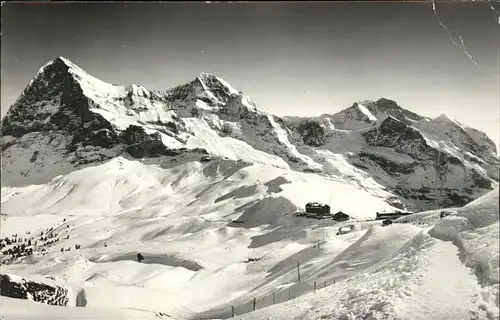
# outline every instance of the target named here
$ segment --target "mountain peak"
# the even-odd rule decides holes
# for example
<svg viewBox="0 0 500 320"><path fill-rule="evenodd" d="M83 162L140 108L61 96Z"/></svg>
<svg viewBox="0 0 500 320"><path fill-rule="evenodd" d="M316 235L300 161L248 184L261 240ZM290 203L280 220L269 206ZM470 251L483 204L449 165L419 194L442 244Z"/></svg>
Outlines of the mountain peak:
<svg viewBox="0 0 500 320"><path fill-rule="evenodd" d="M60 65L65 65L69 67L74 64L71 61L64 57L60 56L54 59L49 61L39 69L42 70L43 70L50 66L59 64Z"/></svg>
<svg viewBox="0 0 500 320"><path fill-rule="evenodd" d="M397 103L396 101L383 97L374 102L380 107L391 108L401 108Z"/></svg>
<svg viewBox="0 0 500 320"><path fill-rule="evenodd" d="M446 114L444 112L437 117L433 119L433 121L438 122L452 123L461 127L464 127L458 121L452 118Z"/></svg>
<svg viewBox="0 0 500 320"><path fill-rule="evenodd" d="M379 119L389 115L400 121L404 122L406 124L410 124L417 121L423 119L423 117L413 112L403 108L395 101L384 97L383 97L375 101L371 101L366 103L366 107Z"/></svg>
<svg viewBox="0 0 500 320"><path fill-rule="evenodd" d="M337 129L354 130L370 127L376 122L384 122L388 116L392 117L387 121L397 120L407 125L409 125L422 119L423 117L401 107L393 100L385 98L381 98L375 101L371 100L362 100L355 103L351 106L337 113L332 116L333 124Z"/></svg>
<svg viewBox="0 0 500 320"><path fill-rule="evenodd" d="M239 94L239 91L235 89L227 82L214 74L208 73L203 72L192 81L189 83L188 87L195 90L195 96L202 96L207 97L210 99L215 99L216 103L227 103L232 95Z"/></svg>
<svg viewBox="0 0 500 320"><path fill-rule="evenodd" d="M111 84L103 81L91 75L83 69L65 57L60 56L50 61L41 68L35 77L36 78L41 77L45 79L45 81L49 81L55 74L69 76L78 82L82 87L82 89L95 89L86 91L115 91L117 86Z"/></svg>
<svg viewBox="0 0 500 320"><path fill-rule="evenodd" d="M230 94L237 94L238 90L234 89L228 82L212 73L207 73L203 72L196 78L198 79L202 82L205 87L209 90L221 91L221 90L226 92Z"/></svg>
<svg viewBox="0 0 500 320"><path fill-rule="evenodd" d="M2 130L3 134L18 136L31 131L50 130L71 127L70 123L81 125L83 120L66 121L69 113L76 119L84 114L88 114L89 104L97 105L102 102L103 104L110 105L107 101L112 97L120 96L124 92L123 87L111 85L92 76L65 57L59 56L44 65L30 82L7 112L2 120Z"/></svg>
<svg viewBox="0 0 500 320"><path fill-rule="evenodd" d="M74 87L76 80L80 78L86 73L80 68L67 59L60 56L48 62L40 68L34 77L29 83L14 104L8 111L6 116L20 108L23 109L33 109L32 106L42 101L50 101L59 100L61 92L66 92L70 91L70 87ZM76 77L72 75L77 75Z"/></svg>
<svg viewBox="0 0 500 320"><path fill-rule="evenodd" d="M80 73L84 72L85 73L83 69L82 69L65 57L60 56L52 60L47 63L38 71L37 76L45 73L50 72L55 69L57 70L61 70L68 71L71 69L76 72Z"/></svg>
<svg viewBox="0 0 500 320"><path fill-rule="evenodd" d="M201 72L199 76L198 76L202 81L205 80L213 80L217 79L217 76L214 74L213 73Z"/></svg>
<svg viewBox="0 0 500 320"><path fill-rule="evenodd" d="M62 56L58 56L57 58L53 60L53 62L62 63L70 67L73 66L77 66L68 59Z"/></svg>

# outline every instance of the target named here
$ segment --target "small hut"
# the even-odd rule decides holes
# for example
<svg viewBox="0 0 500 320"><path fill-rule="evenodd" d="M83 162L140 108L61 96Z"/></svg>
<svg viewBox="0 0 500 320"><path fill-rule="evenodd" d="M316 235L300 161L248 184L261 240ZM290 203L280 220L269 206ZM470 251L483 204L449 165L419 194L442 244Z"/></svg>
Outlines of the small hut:
<svg viewBox="0 0 500 320"><path fill-rule="evenodd" d="M449 216L451 213L452 212L442 211L440 214L440 218L443 219L445 217Z"/></svg>
<svg viewBox="0 0 500 320"><path fill-rule="evenodd" d="M350 219L350 216L347 214L341 211L339 211L333 215L333 220L338 221L346 221Z"/></svg>
<svg viewBox="0 0 500 320"><path fill-rule="evenodd" d="M393 223L392 220L388 219L384 219L382 222L382 225L385 226L391 225Z"/></svg>
<svg viewBox="0 0 500 320"><path fill-rule="evenodd" d="M142 262L144 259L143 255L140 253L138 253L137 256L137 260L138 262Z"/></svg>

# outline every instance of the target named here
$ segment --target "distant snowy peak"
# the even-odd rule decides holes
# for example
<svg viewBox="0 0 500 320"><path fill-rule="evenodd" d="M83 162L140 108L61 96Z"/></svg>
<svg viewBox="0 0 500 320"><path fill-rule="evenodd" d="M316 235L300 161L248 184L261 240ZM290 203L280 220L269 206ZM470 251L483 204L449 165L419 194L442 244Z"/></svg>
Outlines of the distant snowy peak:
<svg viewBox="0 0 500 320"><path fill-rule="evenodd" d="M69 72L70 69L72 69L73 73L78 74L81 76L85 75L90 76L82 69L67 59L63 57L58 57L55 59L50 61L40 68L35 77L35 78L39 76L48 74L59 71L64 72Z"/></svg>
<svg viewBox="0 0 500 320"><path fill-rule="evenodd" d="M456 151L461 153L468 152L480 157L489 162L496 162L498 158L497 153L497 149L495 143L483 132L465 125L445 114L442 114L433 119L423 119L413 124L414 127L418 129L431 140L434 140L443 144L452 143L457 148Z"/></svg>
<svg viewBox="0 0 500 320"><path fill-rule="evenodd" d="M431 120L431 121L438 122L452 123L460 126L464 126L458 122L454 119L451 118L451 117L444 113L442 113L437 117Z"/></svg>
<svg viewBox="0 0 500 320"><path fill-rule="evenodd" d="M119 85L113 85L103 81L91 75L81 68L69 60L63 57L58 57L43 67L42 68L37 75L41 73L47 75L54 74L60 72L75 79L81 87L84 92L88 94L97 93L101 94L104 91L109 91L114 93L119 92L123 92L125 88Z"/></svg>
<svg viewBox="0 0 500 320"><path fill-rule="evenodd" d="M239 91L235 89L226 81L220 78L213 74L205 73L201 73L196 79L191 82L192 87L196 89L200 90L208 97L212 99L216 102L222 104L227 103L231 98L233 96L242 95ZM201 96L197 96L198 98Z"/></svg>
<svg viewBox="0 0 500 320"><path fill-rule="evenodd" d="M94 77L67 59L59 56L42 67L30 82L16 101L8 110L2 121L2 135L20 136L26 133L39 131L62 130L69 132L73 132L85 126L85 124L96 120L101 128L110 128L115 125L113 120L126 113L126 108L134 103L128 103L126 99L136 95L149 96L148 91L142 87L133 85L127 88L123 86L109 84Z"/></svg>
<svg viewBox="0 0 500 320"><path fill-rule="evenodd" d="M382 120L387 117L391 116L407 124L410 124L416 121L423 119L424 117L403 108L398 105L395 101L386 98L382 98L376 101L367 101L358 102L358 105L361 105L363 109L366 109L372 116L378 120Z"/></svg>
<svg viewBox="0 0 500 320"><path fill-rule="evenodd" d="M77 69L73 69L74 73L70 71L72 67L65 59L57 58L41 68L22 93L11 108L9 108L2 122L2 131L3 135L12 135L17 136L30 131L37 130L49 126L52 118L63 106L69 103L84 100L84 95L82 89L77 80L84 75Z"/></svg>
<svg viewBox="0 0 500 320"><path fill-rule="evenodd" d="M43 73L47 70L50 70L51 68L64 66L68 73L72 74L79 79L87 78L86 81L94 81L100 83L100 84L104 82L94 77L89 74L84 70L69 60L63 57L58 57L50 62L42 68L39 72Z"/></svg>
<svg viewBox="0 0 500 320"><path fill-rule="evenodd" d="M200 98L217 106L227 103L232 95L239 93L223 80L213 75L204 73L188 84L169 90L175 94L168 96L177 103L169 103L168 99L154 91L150 91L142 86L133 84L126 86L109 84L91 75L64 57L59 57L44 65L36 74L13 105L8 110L2 121L2 135L20 136L26 133L36 131L59 130L72 131L83 126L96 117L108 123L105 127L114 127L119 130L124 130L131 124L137 124L137 120L152 117L161 120L171 107L189 103L189 96L193 97L193 104Z"/></svg>
<svg viewBox="0 0 500 320"><path fill-rule="evenodd" d="M148 98L152 95L151 94L147 89L142 86L133 84L131 84L125 88L128 94L140 97Z"/></svg>
<svg viewBox="0 0 500 320"><path fill-rule="evenodd" d="M340 130L356 130L368 127L374 124L377 119L363 106L356 103L350 107L330 116L328 115L323 116L322 118L328 119L327 127L333 127Z"/></svg>
<svg viewBox="0 0 500 320"><path fill-rule="evenodd" d="M225 80L213 74L206 73L202 73L197 77L189 82L167 90L159 91L154 92L164 99L170 107L178 111L181 115L186 116L200 115L208 113L213 114L217 114L220 116L230 115L239 118L244 117L253 112L264 113L258 112L254 103L250 97L237 90L233 87Z"/></svg>
<svg viewBox="0 0 500 320"><path fill-rule="evenodd" d="M352 106L332 115L323 115L322 118L329 118L329 121L335 129L346 130L357 130L370 127L390 116L391 116L399 120L408 125L412 124L423 119L423 117L399 106L395 101L384 98L382 98L376 101L365 100L354 103Z"/></svg>
<svg viewBox="0 0 500 320"><path fill-rule="evenodd" d="M221 78L216 76L216 75L208 73L202 73L198 76L197 80L198 79L209 89L207 90L216 91L223 91L227 94L239 94L239 91L233 88L228 82Z"/></svg>
<svg viewBox="0 0 500 320"><path fill-rule="evenodd" d="M471 128L443 113L432 120L400 107L395 101L384 98L375 101L366 100L358 102L347 108L333 115L323 115L318 120L331 130L367 130L373 127L383 128L387 130L391 127L391 131L412 132L408 137L416 137L425 139L432 147L456 154L462 150L484 159L489 162L496 162L498 157L495 143L482 131Z"/></svg>
<svg viewBox="0 0 500 320"><path fill-rule="evenodd" d="M219 104L224 104L228 102L232 94L238 94L238 91L231 87L228 83L212 74L202 73L192 82L194 87L202 92L210 99Z"/></svg>

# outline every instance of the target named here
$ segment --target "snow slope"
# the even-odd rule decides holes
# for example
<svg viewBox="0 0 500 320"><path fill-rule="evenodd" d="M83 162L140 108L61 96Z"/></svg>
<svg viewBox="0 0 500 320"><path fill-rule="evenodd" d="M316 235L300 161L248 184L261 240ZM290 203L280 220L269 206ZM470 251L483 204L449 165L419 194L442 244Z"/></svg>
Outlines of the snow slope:
<svg viewBox="0 0 500 320"><path fill-rule="evenodd" d="M498 315L498 243L498 190L492 192L462 208L454 208L477 198L498 184L494 172L499 163L486 136L446 118L426 119L402 108L391 100L363 101L334 115L325 115L315 119L282 119L257 110L251 100L218 77L205 73L186 84L164 91L150 91L140 86L115 86L96 79L66 59L60 57L42 68L2 121L1 271L22 284L22 277L69 289L69 307L55 307L1 297L7 316L26 318L68 317L75 318L102 316L132 318L212 319L232 317L232 311L246 319L263 319L270 317L317 319L411 319L419 310L421 319L495 319ZM316 220L295 215L311 200L329 204L332 212L342 211L351 215L351 221ZM399 219L388 228L373 220L376 212L390 212L402 207L434 209ZM441 205L458 214L440 220ZM455 130L452 138L442 134L442 129ZM440 285L439 271L449 270ZM142 263L137 261L138 252L144 256Z"/></svg>
<svg viewBox="0 0 500 320"><path fill-rule="evenodd" d="M481 288L469 270L459 262L456 253L457 249L452 244L442 243L421 232L395 254L375 265L365 273L320 290L315 293L310 293L297 299L240 316L234 319L406 319L493 319L499 316L493 305L486 305L481 298Z"/></svg>
<svg viewBox="0 0 500 320"><path fill-rule="evenodd" d="M378 211L394 210L382 200L352 186L310 174L257 165L234 167L235 161L223 160L206 163L192 162L168 169L134 160L118 158L100 166L90 167L55 179L50 184L23 188L2 187L2 210L7 213L3 218L2 237L8 236L5 232L36 235L50 226L60 240L32 256L14 259L2 268L3 272L25 276L52 276L57 284L85 291L86 305L80 316L104 308L111 313L132 317L137 316L134 310L144 310L144 319L161 312L177 319L226 318L231 316L231 307L245 319L264 319L272 315L274 319L350 319L365 319L369 314L376 319L411 319L419 308L421 319L464 318L474 314L480 319L493 319L498 314L494 291L482 289L469 266L480 265L487 256L492 261L492 251L486 250L463 265L456 254L458 250L453 244L432 238L416 225L398 223L386 228L363 220L373 216L371 212L360 210L359 202ZM333 207L352 212L362 220L341 223L313 221L293 215L306 197L304 190L330 200ZM491 213L492 207L498 204L498 193L492 193L459 210L477 226L498 228L498 211ZM336 236L336 229L347 224L355 224L354 232ZM443 269L455 268L446 274L445 286L436 284ZM55 306L37 312L60 313ZM296 262L300 263L301 282L297 282ZM146 257L143 263L136 262L137 251ZM18 302L9 301L5 305L13 309ZM490 278L492 286L498 286L498 279ZM430 214L420 214L413 219L423 219ZM460 307L450 304L452 300L460 301ZM258 311L252 313L254 297ZM75 244L81 244L79 251L74 249ZM316 281L317 291L311 294ZM41 221L35 225L27 221Z"/></svg>
<svg viewBox="0 0 500 320"><path fill-rule="evenodd" d="M16 234L31 237L51 228L59 242L39 247L47 250L30 256L12 259L4 268L5 272L25 276L34 275L51 276L62 283L85 290L88 307L136 308L175 315L181 319L227 304L229 296L243 300L252 291L266 297L271 287L288 284L293 275L293 270L285 271L276 265L282 264L288 270L287 261L304 250L312 251L313 256L303 255L303 264L325 265L329 259L316 249L307 249L326 234L329 225L323 225L323 231L313 230L317 224L294 215L311 195L330 203L333 209L345 210L362 219L372 218L377 210L395 210L381 198L373 196L354 186L313 174L301 173L281 168L224 160L213 160L209 163L191 162L171 168L162 168L157 164L144 164L140 161L118 157L102 165L90 167L56 178L48 184L19 188L2 187L2 237ZM371 210L361 210L354 199L368 204ZM146 261L139 263L135 262L138 251L144 255ZM256 263L248 263L248 258L263 257ZM116 297L112 302L105 299L110 295ZM243 224L233 224L232 220L241 220ZM324 275L326 281L335 275ZM308 187L309 196L303 192ZM317 277L313 271L309 277ZM75 250L77 243L82 248Z"/></svg>
<svg viewBox="0 0 500 320"><path fill-rule="evenodd" d="M461 216L472 219L471 225L479 225L488 230L474 229L475 237L470 231L460 233L463 244L469 245L465 258L461 248L432 236L446 237L450 234L447 229L440 229L440 225L447 225L449 221L447 217L440 222L428 234L423 230L413 235L403 228L411 226L398 223L380 230L393 230L379 235L386 239L384 248L391 242L399 250L374 264L363 272L338 283L304 295L294 300L278 304L236 317L236 319L409 319L499 319L498 288L498 270L489 269L491 273L478 275L477 268L484 270L484 261L495 262L498 269L498 190L495 190L466 207L460 208ZM424 220L431 216L430 212L404 218L406 223ZM397 244L387 236L396 234L407 236L411 240ZM372 243L373 238L367 237L366 241ZM367 247L365 253L374 252ZM349 253L354 245L344 251Z"/></svg>
<svg viewBox="0 0 500 320"><path fill-rule="evenodd" d="M68 308L52 306L40 303L35 303L24 300L5 297L1 297L1 310L3 319L24 319L28 320L43 319L121 319L125 320L148 319L173 319L165 313L156 313L140 310L129 309L123 310L119 310L108 308Z"/></svg>

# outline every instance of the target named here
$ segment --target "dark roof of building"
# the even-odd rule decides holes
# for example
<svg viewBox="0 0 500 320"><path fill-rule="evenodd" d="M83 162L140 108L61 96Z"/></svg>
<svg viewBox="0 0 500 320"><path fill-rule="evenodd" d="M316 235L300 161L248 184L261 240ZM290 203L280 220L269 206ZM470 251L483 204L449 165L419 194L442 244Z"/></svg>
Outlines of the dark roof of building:
<svg viewBox="0 0 500 320"><path fill-rule="evenodd" d="M322 204L315 202L309 202L311 203L307 203L306 206L307 207L328 207L330 206L326 204Z"/></svg>
<svg viewBox="0 0 500 320"><path fill-rule="evenodd" d="M413 213L409 212L403 212L398 211L394 212L381 212L383 213L377 212L376 214L380 216L384 216L401 215L409 215Z"/></svg>

